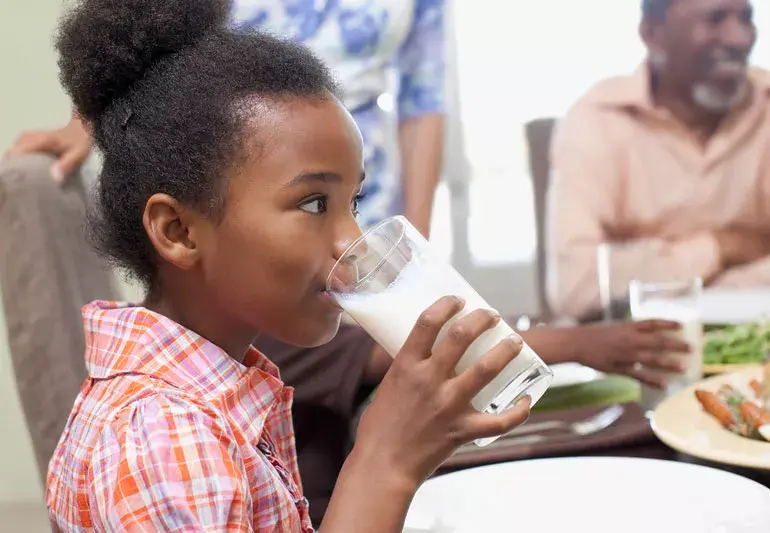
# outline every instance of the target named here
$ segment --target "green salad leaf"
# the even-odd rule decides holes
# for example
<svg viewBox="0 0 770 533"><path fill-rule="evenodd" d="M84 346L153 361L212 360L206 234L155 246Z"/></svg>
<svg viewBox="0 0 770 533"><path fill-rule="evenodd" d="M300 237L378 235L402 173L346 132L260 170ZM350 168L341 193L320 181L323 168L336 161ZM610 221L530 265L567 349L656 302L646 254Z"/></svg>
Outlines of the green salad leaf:
<svg viewBox="0 0 770 533"><path fill-rule="evenodd" d="M709 328L704 335L704 364L739 364L762 363L770 351L770 322L765 320L744 325L726 326L719 328Z"/></svg>

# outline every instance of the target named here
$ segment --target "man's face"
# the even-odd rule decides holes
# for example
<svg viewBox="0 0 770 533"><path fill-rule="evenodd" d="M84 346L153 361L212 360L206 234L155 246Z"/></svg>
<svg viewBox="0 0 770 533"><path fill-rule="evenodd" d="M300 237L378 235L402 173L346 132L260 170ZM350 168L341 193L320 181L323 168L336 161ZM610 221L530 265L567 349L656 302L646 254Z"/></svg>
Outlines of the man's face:
<svg viewBox="0 0 770 533"><path fill-rule="evenodd" d="M652 67L672 85L690 98L694 104L710 112L725 113L742 100L746 89L746 74L748 58L756 39L756 29L753 22L753 10L749 0L674 0L664 20L646 21L643 26L643 35L649 51Z"/></svg>

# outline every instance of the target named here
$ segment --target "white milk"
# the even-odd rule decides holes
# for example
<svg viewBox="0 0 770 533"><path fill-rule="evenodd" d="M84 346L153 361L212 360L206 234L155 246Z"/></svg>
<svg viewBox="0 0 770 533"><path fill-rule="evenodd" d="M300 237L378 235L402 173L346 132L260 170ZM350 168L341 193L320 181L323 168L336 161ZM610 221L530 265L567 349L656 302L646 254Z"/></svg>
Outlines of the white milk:
<svg viewBox="0 0 770 533"><path fill-rule="evenodd" d="M444 326L436 344L441 342L449 326L462 317L477 309L490 307L460 275L447 265L431 262L429 268L414 261L404 268L397 279L384 291L377 293L336 295L339 305L393 357L400 351L420 315L440 298L450 294L466 299L466 307ZM519 355L488 385L471 401L473 407L480 411L504 408L517 397L509 397L510 390L501 395L508 385L520 378L519 386L529 377L531 365L539 365L546 372L544 363L526 344ZM461 373L470 367L498 343L515 332L501 320L496 327L480 336L467 350L456 367L456 373ZM533 405L541 397L551 381L547 378L539 381L526 391L531 397Z"/></svg>
<svg viewBox="0 0 770 533"><path fill-rule="evenodd" d="M667 389L661 390L654 389L642 385L642 406L648 409L653 409L663 398L677 392L689 385L702 379L703 369L703 357L702 353L703 331L699 311L690 300L660 299L647 299L632 311L634 320L660 319L673 321L681 323L681 330L666 335L687 343L691 349L691 354L685 354L673 352L666 355L677 358L686 363L686 369L683 374L669 373L661 373L668 381Z"/></svg>

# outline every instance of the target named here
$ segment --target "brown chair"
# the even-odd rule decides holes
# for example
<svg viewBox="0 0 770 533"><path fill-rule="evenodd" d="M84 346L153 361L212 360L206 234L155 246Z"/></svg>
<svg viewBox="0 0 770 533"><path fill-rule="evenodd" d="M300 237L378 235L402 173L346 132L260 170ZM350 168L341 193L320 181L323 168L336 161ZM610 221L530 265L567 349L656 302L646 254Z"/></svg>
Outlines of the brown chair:
<svg viewBox="0 0 770 533"><path fill-rule="evenodd" d="M41 477L45 478L48 464L86 374L84 363L84 338L80 307L92 299L114 299L113 276L91 250L86 241L84 231L84 191L79 175L63 186L54 183L49 172L53 160L47 156L31 155L12 158L0 165L0 281L11 357L21 403L33 445Z"/></svg>
<svg viewBox="0 0 770 533"><path fill-rule="evenodd" d="M538 278L538 295L540 307L540 319L547 322L553 318L547 298L546 288L546 201L550 175L550 147L552 135L556 122L555 118L541 118L527 123L525 128L529 154L529 164L533 187L535 206L537 251L536 257Z"/></svg>

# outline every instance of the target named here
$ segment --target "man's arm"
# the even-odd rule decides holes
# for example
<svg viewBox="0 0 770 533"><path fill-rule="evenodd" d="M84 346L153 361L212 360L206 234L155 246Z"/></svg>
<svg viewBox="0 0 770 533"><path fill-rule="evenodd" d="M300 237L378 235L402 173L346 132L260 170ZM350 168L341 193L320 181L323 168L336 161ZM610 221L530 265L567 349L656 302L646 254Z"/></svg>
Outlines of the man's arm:
<svg viewBox="0 0 770 533"><path fill-rule="evenodd" d="M770 285L770 138L760 168L760 176L757 185L757 196L759 209L758 226L764 229L764 235L759 235L759 243L756 239L748 242L734 242L734 246L744 252L747 256L744 264L732 265L725 265L726 269L713 280L713 286L747 287L764 286ZM753 234L757 236L756 228Z"/></svg>
<svg viewBox="0 0 770 533"><path fill-rule="evenodd" d="M717 276L712 282L712 286L735 287L753 287L770 285L770 255L748 264L731 268Z"/></svg>
<svg viewBox="0 0 770 533"><path fill-rule="evenodd" d="M612 295L619 299L627 297L628 282L634 278L651 279L667 279L699 277L709 279L721 270L723 259L717 237L707 230L679 240L668 240L653 236L613 243L610 229L616 226L621 214L623 172L620 149L614 144L605 110L581 102L569 112L557 129L552 148L552 183L549 191L547 221L548 231L548 291L552 306L557 313L575 317L582 317L599 309L596 251L599 244L606 242L611 244L610 269Z"/></svg>
<svg viewBox="0 0 770 533"><path fill-rule="evenodd" d="M397 62L400 78L398 98L399 126L399 144L401 160L401 171L404 188L404 214L421 233L428 237L435 191L440 177L443 155L445 98L445 76L444 7L443 2L417 0L415 7L414 20L409 35L399 51Z"/></svg>

